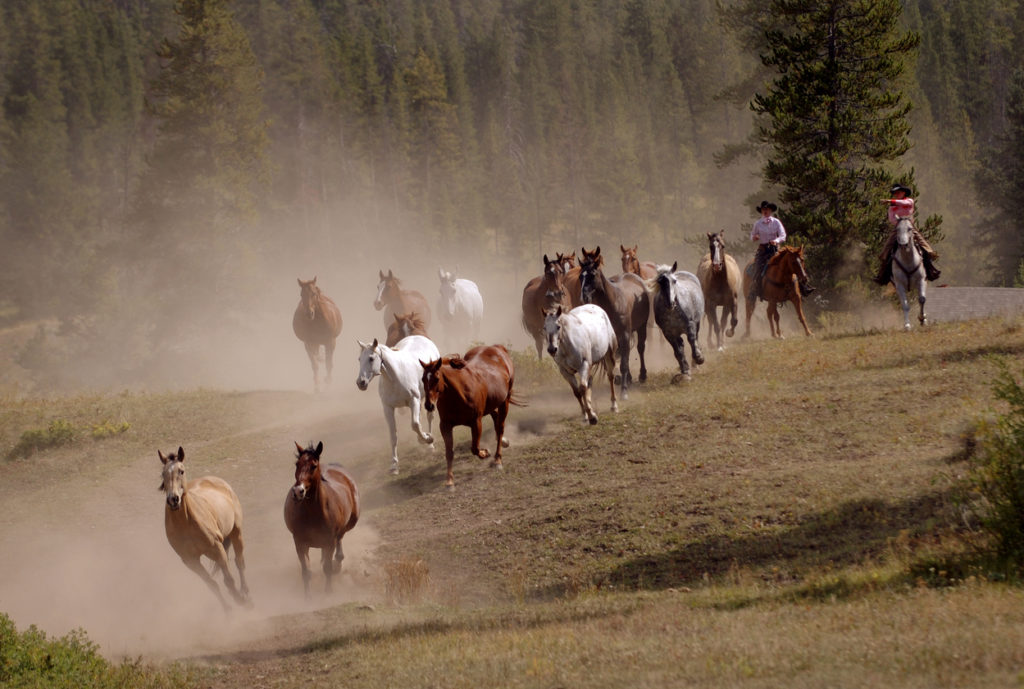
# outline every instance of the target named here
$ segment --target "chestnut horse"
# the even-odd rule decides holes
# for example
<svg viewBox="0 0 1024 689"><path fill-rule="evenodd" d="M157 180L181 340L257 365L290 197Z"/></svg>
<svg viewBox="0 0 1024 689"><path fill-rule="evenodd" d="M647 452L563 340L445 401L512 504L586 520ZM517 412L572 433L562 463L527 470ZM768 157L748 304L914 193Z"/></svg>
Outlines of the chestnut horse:
<svg viewBox="0 0 1024 689"><path fill-rule="evenodd" d="M637 275L646 280L654 278L658 275L657 264L650 262L640 262L637 256L638 244L631 248L627 248L620 244L622 271L625 273L632 273Z"/></svg>
<svg viewBox="0 0 1024 689"><path fill-rule="evenodd" d="M160 490L165 492L165 532L170 545L187 567L198 575L216 595L225 611L230 610L216 582L200 561L202 556L209 558L222 573L225 585L237 603L246 604L250 593L245 578L244 545L241 532L242 522L242 509L236 494L224 480L213 476L206 476L186 482L183 449L179 447L177 453L164 454L158 450L158 455L163 466ZM237 589L228 567L227 550L233 547L239 576L241 592Z"/></svg>
<svg viewBox="0 0 1024 689"><path fill-rule="evenodd" d="M728 337L733 337L738 321L738 292L740 284L740 270L734 258L725 252L724 231L716 233L707 233L709 245L709 253L702 258L697 270L697 274L703 293L705 314L709 322L708 347L712 347L712 332L716 340L717 349L722 352L722 331ZM717 317L717 310L720 305L722 309L720 322Z"/></svg>
<svg viewBox="0 0 1024 689"><path fill-rule="evenodd" d="M567 255L560 253L557 254L557 259L562 266L565 274L564 282L566 295L569 307L574 308L584 304L581 294L580 279L580 267L575 265L576 260L575 251Z"/></svg>
<svg viewBox="0 0 1024 689"><path fill-rule="evenodd" d="M403 290L399 279L389 270L387 276L379 270L379 280L374 306L377 311L384 310L384 323L386 327L391 324L391 314L404 314L414 312L420 315L424 329L429 328L431 321L431 312L426 299L420 292L413 290Z"/></svg>
<svg viewBox="0 0 1024 689"><path fill-rule="evenodd" d="M490 467L502 469L501 449L509 445L504 436L504 426L510 404L520 404L513 396L514 366L505 346L474 346L462 356L447 357L421 363L423 370L422 379L428 412L437 407L440 431L444 440L447 469L446 486L450 489L455 488L452 468L454 455L453 430L454 426L469 426L471 430L471 453L482 459L490 456L488 450L479 448L483 415L491 416L496 436L496 449Z"/></svg>
<svg viewBox="0 0 1024 689"><path fill-rule="evenodd" d="M779 317L778 305L790 300L794 305L799 320L807 336L813 335L807 325L802 306L802 297L798 285L807 281L808 277L803 260L803 248L783 246L768 261L762 289L763 298L768 302L767 311L768 321L773 337L783 339L779 325ZM752 258L745 268L743 279L743 289L746 306L746 329L743 337L749 337L751 316L756 306L756 299L750 297L753 281L754 262Z"/></svg>
<svg viewBox="0 0 1024 689"><path fill-rule="evenodd" d="M285 524L292 535L301 570L305 593L308 597L311 577L308 554L309 548L320 548L321 562L326 581L326 591L330 593L332 574L339 572L344 555L342 549L342 537L356 525L360 514L359 492L351 476L338 464L332 463L323 467L320 461L324 445L321 441L314 450L311 443L306 449L295 442L297 454L294 484L286 497L284 508Z"/></svg>
<svg viewBox="0 0 1024 689"><path fill-rule="evenodd" d="M428 337L424 324L422 320L416 312L405 314L395 314L393 323L388 326L385 345L389 347L393 347L401 340L411 335L419 335Z"/></svg>
<svg viewBox="0 0 1024 689"><path fill-rule="evenodd" d="M297 280L300 287L300 301L293 315L293 330L297 337L303 342L313 370L314 390L319 392L318 367L320 346L323 346L326 371L326 383L330 384L333 367L333 355L337 338L342 330L342 319L338 308L331 298L325 295L316 284L316 277L309 281Z"/></svg>
<svg viewBox="0 0 1024 689"><path fill-rule="evenodd" d="M544 323L544 310L560 304L569 304L565 298L563 265L559 259L549 260L547 254L543 255L544 273L540 276L531 279L524 288L522 298L522 326L533 337L539 359L543 361L543 353L545 344L543 331Z"/></svg>
<svg viewBox="0 0 1024 689"><path fill-rule="evenodd" d="M636 347L640 360L640 382L645 382L647 375L645 355L648 322L651 310L648 292L642 278L631 273L624 273L607 279L602 270L603 260L599 245L592 253L583 248L580 275L581 295L584 302L596 304L605 310L612 324L617 339L622 399L628 399L628 388L632 378L629 369L630 342L632 334L636 333L637 343Z"/></svg>

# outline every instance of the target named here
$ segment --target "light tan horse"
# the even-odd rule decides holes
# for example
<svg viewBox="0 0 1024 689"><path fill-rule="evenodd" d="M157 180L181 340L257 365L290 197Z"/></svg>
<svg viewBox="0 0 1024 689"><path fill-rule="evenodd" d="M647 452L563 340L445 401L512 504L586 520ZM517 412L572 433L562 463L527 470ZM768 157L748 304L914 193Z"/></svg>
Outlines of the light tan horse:
<svg viewBox="0 0 1024 689"><path fill-rule="evenodd" d="M166 494L165 515L165 531L169 543L187 567L197 574L215 594L226 611L230 609L216 582L200 561L201 556L207 556L222 571L225 585L238 604L248 603L249 591L245 578L244 547L241 531L242 513L240 502L231 487L222 478L206 476L186 482L183 449L179 447L176 456L173 452L166 456L158 450L158 455L163 465L161 489ZM237 590L228 567L227 549L234 547L235 562L238 569L241 591Z"/></svg>
<svg viewBox="0 0 1024 689"><path fill-rule="evenodd" d="M707 233L709 244L709 253L705 254L698 267L697 274L703 292L705 313L710 325L708 332L708 348L712 347L712 335L716 339L718 351L723 351L722 331L728 337L733 337L738 321L738 295L741 279L741 274L737 263L733 257L725 252L724 231L716 233ZM717 317L717 310L720 305L722 308L720 322Z"/></svg>

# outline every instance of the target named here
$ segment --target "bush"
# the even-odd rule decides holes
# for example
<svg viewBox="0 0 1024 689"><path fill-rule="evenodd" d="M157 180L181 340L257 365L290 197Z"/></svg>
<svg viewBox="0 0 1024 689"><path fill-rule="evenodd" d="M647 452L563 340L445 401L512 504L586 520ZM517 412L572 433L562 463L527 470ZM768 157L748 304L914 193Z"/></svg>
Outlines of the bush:
<svg viewBox="0 0 1024 689"><path fill-rule="evenodd" d="M158 674L135 663L126 662L115 666L101 656L97 647L82 630L75 630L60 638L48 639L45 633L32 626L22 633L18 632L12 620L5 613L0 613L0 687L44 689L71 687L103 689L138 687L185 687L192 683L192 679L174 667L169 674Z"/></svg>
<svg viewBox="0 0 1024 689"><path fill-rule="evenodd" d="M114 423L109 420L105 420L101 423L92 427L91 432L92 438L98 440L127 432L130 428L130 424L127 422Z"/></svg>
<svg viewBox="0 0 1024 689"><path fill-rule="evenodd" d="M1019 568L1024 565L1024 390L1004 364L1000 363L1001 371L993 384L994 396L1009 405L1009 411L979 425L976 451L969 456L968 487L973 499L972 508L983 529L992 537L996 556L1000 562Z"/></svg>
<svg viewBox="0 0 1024 689"><path fill-rule="evenodd" d="M47 429L34 429L23 432L14 448L9 453L8 458L28 457L37 450L72 443L75 437L75 428L70 422L58 419L51 422Z"/></svg>

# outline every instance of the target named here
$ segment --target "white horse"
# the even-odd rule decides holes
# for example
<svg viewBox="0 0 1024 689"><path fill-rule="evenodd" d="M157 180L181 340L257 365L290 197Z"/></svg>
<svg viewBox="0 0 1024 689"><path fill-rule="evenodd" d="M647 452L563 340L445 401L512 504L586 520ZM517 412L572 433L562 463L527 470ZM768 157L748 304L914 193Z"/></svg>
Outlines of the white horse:
<svg viewBox="0 0 1024 689"><path fill-rule="evenodd" d="M705 360L698 343L699 327L705 311L704 296L699 279L690 272L677 270L677 262L671 266L658 264L656 277L645 282L651 294L656 323L671 346L681 371L672 381L691 378L690 368L685 355L684 335L689 343L694 364L703 364Z"/></svg>
<svg viewBox="0 0 1024 689"><path fill-rule="evenodd" d="M908 300L908 289L912 287L916 288L920 310L918 318L920 325L927 325L925 310L926 292L926 272L922 256L912 237L912 227L910 218L899 218L896 227L896 249L893 254L892 263L892 281L898 293L904 316L904 330L911 330L910 315L910 306Z"/></svg>
<svg viewBox="0 0 1024 689"><path fill-rule="evenodd" d="M437 305L440 320L444 327L446 340L451 344L464 347L470 342L478 341L480 328L483 316L483 300L477 285L472 281L457 277L457 271L448 272L439 268L440 286L439 290L440 296Z"/></svg>
<svg viewBox="0 0 1024 689"><path fill-rule="evenodd" d="M369 344L358 342L361 349L359 357L360 370L355 384L361 390L366 390L373 378L380 375L379 393L385 418L388 425L391 445L391 462L390 473L398 474L397 437L395 408L408 407L411 412L411 425L420 442L433 446L434 438L430 435L433 413L428 411L427 432L423 432L420 421L420 411L424 398L421 361L434 361L440 359L439 351L432 341L423 336L413 335L400 340L393 349L380 344L376 338Z"/></svg>
<svg viewBox="0 0 1024 689"><path fill-rule="evenodd" d="M614 381L615 360L618 343L611 321L603 309L593 304L583 304L565 313L561 305L546 311L543 330L547 343L547 351L553 358L564 378L568 381L581 408L584 421L595 425L598 421L591 399L591 384L598 367L603 366L607 373L611 390L611 411L618 412Z"/></svg>

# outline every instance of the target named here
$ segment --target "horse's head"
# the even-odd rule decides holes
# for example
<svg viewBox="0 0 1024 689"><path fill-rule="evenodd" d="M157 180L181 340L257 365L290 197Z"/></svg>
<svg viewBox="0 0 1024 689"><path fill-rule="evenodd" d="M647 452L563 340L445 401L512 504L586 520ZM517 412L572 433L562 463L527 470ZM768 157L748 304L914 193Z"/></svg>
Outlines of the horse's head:
<svg viewBox="0 0 1024 689"><path fill-rule="evenodd" d="M544 279L559 285L561 284L565 271L559 257L551 261L546 254L543 256L544 266ZM561 258L561 253L557 255Z"/></svg>
<svg viewBox="0 0 1024 689"><path fill-rule="evenodd" d="M321 480L320 459L323 448L323 443L319 442L314 450L311 442L306 449L296 442L296 453L295 482L291 490L292 500L301 501L314 494Z"/></svg>
<svg viewBox="0 0 1024 689"><path fill-rule="evenodd" d="M441 303L442 309L450 316L454 316L456 309L456 272L449 272L439 269Z"/></svg>
<svg viewBox="0 0 1024 689"><path fill-rule="evenodd" d="M379 271L379 281L377 287L377 292L374 304L376 310L382 310L386 305L388 300L394 292L400 289L398 280L389 268L389 270L386 276L383 271Z"/></svg>
<svg viewBox="0 0 1024 689"><path fill-rule="evenodd" d="M677 261L671 266L665 264L661 264L656 267L656 276L645 282L648 289L656 300L659 296L667 299L670 303L675 300L676 282L676 274L678 263Z"/></svg>
<svg viewBox="0 0 1024 689"><path fill-rule="evenodd" d="M712 271L718 272L724 269L725 246L724 245L724 230L717 233L707 233L709 244L709 253L711 261Z"/></svg>
<svg viewBox="0 0 1024 689"><path fill-rule="evenodd" d="M911 218L907 217L900 217L897 221L895 229L896 231L896 241L898 246L902 247L906 247L911 244L912 231L913 227Z"/></svg>
<svg viewBox="0 0 1024 689"><path fill-rule="evenodd" d="M640 274L640 263L637 256L638 244L631 248L627 248L620 244L622 272L629 273Z"/></svg>
<svg viewBox="0 0 1024 689"><path fill-rule="evenodd" d="M568 254L557 253L557 257L556 260L561 267L563 273L566 273L575 266L576 260L575 250L572 253Z"/></svg>
<svg viewBox="0 0 1024 689"><path fill-rule="evenodd" d="M603 258L600 253L599 245L593 252L589 252L584 248L581 247L583 257L580 261L580 271L579 276L581 296L581 300L585 303L591 303L597 284L598 275L603 264Z"/></svg>
<svg viewBox="0 0 1024 689"><path fill-rule="evenodd" d="M803 253L803 247L797 247L785 246L780 248L776 256L773 256L770 262L778 261L785 271L789 272L796 276L799 283L805 283L810 279L805 267Z"/></svg>
<svg viewBox="0 0 1024 689"><path fill-rule="evenodd" d="M561 323L560 318L563 314L563 310L561 304L543 310L544 316L543 332L547 345L547 352L554 357L557 353L561 329Z"/></svg>
<svg viewBox="0 0 1024 689"><path fill-rule="evenodd" d="M312 280L306 281L298 278L298 282L300 289L300 298L303 311L307 313L310 320L314 320L316 316L316 310L321 293L319 288L316 284L316 276Z"/></svg>
<svg viewBox="0 0 1024 689"><path fill-rule="evenodd" d="M443 376L441 371L444 360L440 358L434 361L426 362L420 361L423 371L421 380L423 385L425 409L429 412L433 412L436 406L437 400L444 386L443 381Z"/></svg>
<svg viewBox="0 0 1024 689"><path fill-rule="evenodd" d="M357 341L361 349L359 356L359 373L357 377L356 384L359 389L365 391L373 378L381 373L381 369L382 359L379 350L379 341L375 338L371 344L366 344L360 341Z"/></svg>
<svg viewBox="0 0 1024 689"><path fill-rule="evenodd" d="M163 466L162 473L162 482L158 490L165 491L167 507L173 510L178 510L182 503L186 484L184 462L184 450L179 446L177 453L164 454L158 450L158 455Z"/></svg>

